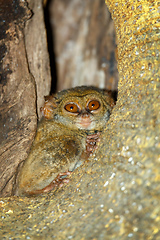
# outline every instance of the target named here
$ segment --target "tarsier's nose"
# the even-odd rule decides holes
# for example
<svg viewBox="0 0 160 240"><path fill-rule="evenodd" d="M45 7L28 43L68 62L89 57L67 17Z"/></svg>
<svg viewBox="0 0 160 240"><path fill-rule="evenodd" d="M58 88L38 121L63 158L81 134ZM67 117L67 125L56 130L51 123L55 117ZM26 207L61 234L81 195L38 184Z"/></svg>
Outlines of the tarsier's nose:
<svg viewBox="0 0 160 240"><path fill-rule="evenodd" d="M89 117L91 117L89 113L86 112L88 111L82 111L78 120L78 126L83 129L88 129L90 127L91 123L91 118Z"/></svg>
<svg viewBox="0 0 160 240"><path fill-rule="evenodd" d="M85 112L86 113L82 113L81 117L84 118L84 119L89 117L89 113Z"/></svg>

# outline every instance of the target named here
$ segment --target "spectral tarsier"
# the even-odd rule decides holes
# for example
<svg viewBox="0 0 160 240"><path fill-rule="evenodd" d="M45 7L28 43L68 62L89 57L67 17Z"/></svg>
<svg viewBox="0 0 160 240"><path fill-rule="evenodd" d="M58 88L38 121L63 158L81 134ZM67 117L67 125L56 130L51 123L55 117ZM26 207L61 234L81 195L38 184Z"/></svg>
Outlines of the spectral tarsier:
<svg viewBox="0 0 160 240"><path fill-rule="evenodd" d="M100 133L103 129L109 119L112 109L114 105L114 101L109 93L94 87L81 86L59 92L55 95L46 97L45 104L42 111L44 117L39 123L36 136L31 149L30 153L21 170L18 179L18 188L15 195L30 195L39 194L50 191L57 186L61 187L64 183L70 180L66 177L74 170L87 160L97 147L97 144L100 139Z"/></svg>

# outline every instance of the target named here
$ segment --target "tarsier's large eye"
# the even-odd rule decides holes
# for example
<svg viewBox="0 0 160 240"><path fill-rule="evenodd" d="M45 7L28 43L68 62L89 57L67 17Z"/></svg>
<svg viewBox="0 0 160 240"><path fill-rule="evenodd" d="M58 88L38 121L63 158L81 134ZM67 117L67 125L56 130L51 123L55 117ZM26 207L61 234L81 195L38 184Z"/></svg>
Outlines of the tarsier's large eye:
<svg viewBox="0 0 160 240"><path fill-rule="evenodd" d="M92 111L96 110L100 108L100 102L97 100L91 100L88 104L88 106L87 106L90 111Z"/></svg>
<svg viewBox="0 0 160 240"><path fill-rule="evenodd" d="M79 110L78 106L74 103L69 103L67 104L66 104L64 108L65 108L66 111L73 113L78 113L79 111Z"/></svg>

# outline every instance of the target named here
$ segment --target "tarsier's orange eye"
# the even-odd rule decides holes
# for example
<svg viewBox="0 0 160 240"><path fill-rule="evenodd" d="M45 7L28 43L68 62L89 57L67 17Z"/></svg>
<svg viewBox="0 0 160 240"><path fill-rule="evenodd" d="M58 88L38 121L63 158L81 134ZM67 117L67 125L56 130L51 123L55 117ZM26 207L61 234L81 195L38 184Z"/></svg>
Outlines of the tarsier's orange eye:
<svg viewBox="0 0 160 240"><path fill-rule="evenodd" d="M91 100L88 104L88 106L87 106L90 111L92 111L96 110L100 108L100 102L97 100Z"/></svg>
<svg viewBox="0 0 160 240"><path fill-rule="evenodd" d="M66 111L73 113L78 113L79 111L79 109L77 105L73 103L69 103L67 104L66 104L64 108L66 109L64 110L68 110Z"/></svg>

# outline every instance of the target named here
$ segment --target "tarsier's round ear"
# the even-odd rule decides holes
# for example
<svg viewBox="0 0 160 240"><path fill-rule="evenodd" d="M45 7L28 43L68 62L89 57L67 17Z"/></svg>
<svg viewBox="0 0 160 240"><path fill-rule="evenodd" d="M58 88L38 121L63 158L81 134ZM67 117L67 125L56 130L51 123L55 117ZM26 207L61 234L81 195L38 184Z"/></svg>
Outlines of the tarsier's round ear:
<svg viewBox="0 0 160 240"><path fill-rule="evenodd" d="M117 91L108 90L104 89L103 91L104 95L105 96L107 101L112 108L115 106L117 98Z"/></svg>
<svg viewBox="0 0 160 240"><path fill-rule="evenodd" d="M54 95L50 95L52 96L45 96L45 102L43 107L40 108L42 109L40 109L42 113L43 117L45 117L47 119L51 119L53 115L54 109L58 108L57 107L56 99Z"/></svg>

